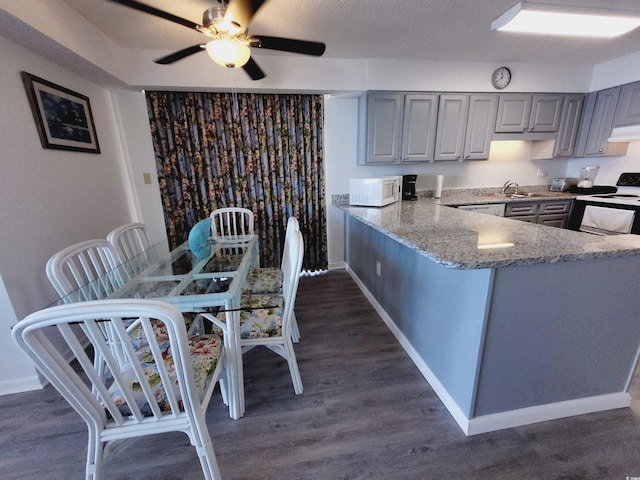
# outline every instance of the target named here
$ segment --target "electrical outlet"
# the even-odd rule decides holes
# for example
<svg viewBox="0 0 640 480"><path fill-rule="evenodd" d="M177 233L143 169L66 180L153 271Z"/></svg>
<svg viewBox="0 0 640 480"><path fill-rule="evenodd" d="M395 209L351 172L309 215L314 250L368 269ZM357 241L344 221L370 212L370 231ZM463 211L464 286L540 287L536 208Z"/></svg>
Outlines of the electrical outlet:
<svg viewBox="0 0 640 480"><path fill-rule="evenodd" d="M538 169L537 173L537 177L546 177L548 176L548 172L544 170L540 169Z"/></svg>
<svg viewBox="0 0 640 480"><path fill-rule="evenodd" d="M144 172L143 174L143 178L144 184L150 184L152 183L151 174L147 172Z"/></svg>
<svg viewBox="0 0 640 480"><path fill-rule="evenodd" d="M377 276L381 276L381 262L378 260L376 260L376 272Z"/></svg>

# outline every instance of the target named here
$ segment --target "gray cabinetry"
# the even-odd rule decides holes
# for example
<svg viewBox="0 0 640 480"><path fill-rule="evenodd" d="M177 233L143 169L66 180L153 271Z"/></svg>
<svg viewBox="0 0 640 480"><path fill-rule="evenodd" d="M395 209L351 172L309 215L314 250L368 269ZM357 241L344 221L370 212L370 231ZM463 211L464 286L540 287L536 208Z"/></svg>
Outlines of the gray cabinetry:
<svg viewBox="0 0 640 480"><path fill-rule="evenodd" d="M402 143L401 162L431 161L434 157L434 146L436 131L436 125L438 102L438 96L434 94L408 94L404 96L404 109L402 133Z"/></svg>
<svg viewBox="0 0 640 480"><path fill-rule="evenodd" d="M640 82L636 82L622 86L619 99L617 103L614 120L614 127L620 127L634 125L640 125Z"/></svg>
<svg viewBox="0 0 640 480"><path fill-rule="evenodd" d="M406 162L429 161L433 159L436 126L437 104L438 95L432 94L412 94L373 92L360 99L360 119L366 126L366 130L359 133L365 138L360 140L360 147L362 151L359 156L359 163L364 164L390 164Z"/></svg>
<svg viewBox="0 0 640 480"><path fill-rule="evenodd" d="M612 130L616 107L620 93L620 87L615 87L588 94L586 99L576 146L575 156L581 157L602 156L613 156L626 154L628 143L611 143L607 142Z"/></svg>
<svg viewBox="0 0 640 480"><path fill-rule="evenodd" d="M565 95L558 133L554 148L553 157L572 157L574 154L582 109L584 95L579 94L573 95Z"/></svg>
<svg viewBox="0 0 640 480"><path fill-rule="evenodd" d="M564 96L557 94L500 94L495 130L496 133L542 133L557 132L559 127Z"/></svg>
<svg viewBox="0 0 640 480"><path fill-rule="evenodd" d="M497 107L497 97L493 95L467 95L452 94L440 96L438 115L435 154L435 161L458 160L480 160L488 158L490 145Z"/></svg>
<svg viewBox="0 0 640 480"><path fill-rule="evenodd" d="M567 228L572 202L571 200L551 200L549 201L515 202L506 203L505 216L518 220L562 228Z"/></svg>

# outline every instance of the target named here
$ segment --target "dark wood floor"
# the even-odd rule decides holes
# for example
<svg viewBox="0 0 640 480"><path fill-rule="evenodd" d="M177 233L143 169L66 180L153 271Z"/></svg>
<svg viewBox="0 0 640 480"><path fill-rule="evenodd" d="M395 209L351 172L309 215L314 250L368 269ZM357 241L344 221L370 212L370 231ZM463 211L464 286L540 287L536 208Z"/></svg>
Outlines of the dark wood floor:
<svg viewBox="0 0 640 480"><path fill-rule="evenodd" d="M592 414L474 436L465 436L346 272L333 272L301 280L296 307L302 338L296 349L305 389L302 396L294 396L286 363L267 350L253 350L246 355L246 415L239 421L231 420L216 394L208 410L208 423L220 467L226 480L361 479L390 480L445 479L624 479L629 476L640 476L640 375L632 382L634 401L632 408ZM0 479L68 479L84 477L86 430L80 419L50 387L40 391L0 397ZM106 461L106 479L199 479L203 477L195 453L185 435L176 433L142 438Z"/></svg>

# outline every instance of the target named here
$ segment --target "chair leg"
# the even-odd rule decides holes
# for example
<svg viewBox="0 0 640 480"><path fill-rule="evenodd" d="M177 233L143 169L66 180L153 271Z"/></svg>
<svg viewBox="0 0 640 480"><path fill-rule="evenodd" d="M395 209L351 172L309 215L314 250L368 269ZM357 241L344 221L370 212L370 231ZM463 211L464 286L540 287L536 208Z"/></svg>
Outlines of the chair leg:
<svg viewBox="0 0 640 480"><path fill-rule="evenodd" d="M86 480L99 480L101 477L104 449L105 445L100 441L98 432L89 425L87 454L86 471Z"/></svg>
<svg viewBox="0 0 640 480"><path fill-rule="evenodd" d="M204 476L206 480L222 480L222 478L213 448L211 439L208 432L204 418L195 421L202 425L195 426L196 431L193 434L196 444L196 448L203 472Z"/></svg>
<svg viewBox="0 0 640 480"><path fill-rule="evenodd" d="M293 346L291 339L286 339L283 346L286 353L286 358L289 368L291 376L295 394L299 395L303 393L303 387L301 378Z"/></svg>
<svg viewBox="0 0 640 480"><path fill-rule="evenodd" d="M292 340L294 343L298 343L300 339L300 334L298 325L295 314L293 311L291 314Z"/></svg>

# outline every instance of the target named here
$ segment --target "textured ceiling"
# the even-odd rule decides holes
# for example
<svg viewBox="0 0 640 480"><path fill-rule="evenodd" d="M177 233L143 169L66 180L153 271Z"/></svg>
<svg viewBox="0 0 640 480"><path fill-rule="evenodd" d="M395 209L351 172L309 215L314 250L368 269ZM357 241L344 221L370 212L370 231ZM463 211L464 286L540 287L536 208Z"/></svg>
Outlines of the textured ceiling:
<svg viewBox="0 0 640 480"><path fill-rule="evenodd" d="M428 60L500 62L519 62L593 65L640 50L640 29L614 40L593 40L513 34L491 31L489 23L514 4L516 0L268 0L261 8L250 25L250 33L323 41L327 44L326 57L343 58L394 58ZM65 0L67 4L122 47L166 51L173 51L202 42L203 36L182 26L103 0ZM205 9L216 4L215 0L141 0L150 5L198 23ZM640 13L640 3L636 0L544 0L548 3L613 8Z"/></svg>

